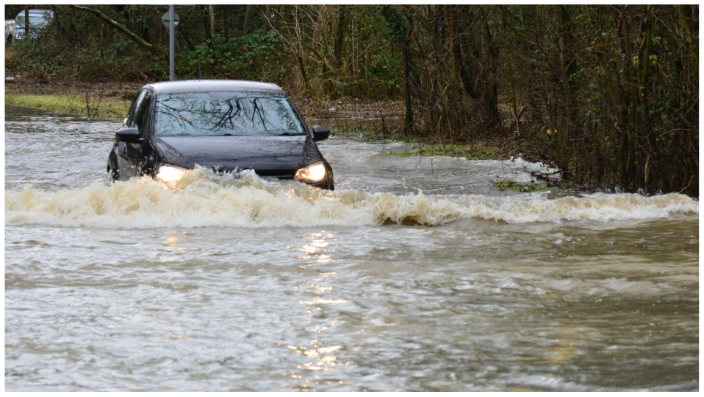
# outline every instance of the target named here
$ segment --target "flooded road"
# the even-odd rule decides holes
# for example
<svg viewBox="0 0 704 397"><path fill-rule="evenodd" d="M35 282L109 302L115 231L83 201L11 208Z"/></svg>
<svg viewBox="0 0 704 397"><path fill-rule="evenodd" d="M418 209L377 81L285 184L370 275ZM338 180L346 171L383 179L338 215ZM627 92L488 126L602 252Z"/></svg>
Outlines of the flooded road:
<svg viewBox="0 0 704 397"><path fill-rule="evenodd" d="M318 145L335 172L336 192L322 192L291 181L266 180L249 173L237 178L219 177L201 169L170 188L147 179L105 183L106 160L117 124L6 106L5 169L5 382L7 391L304 391L481 391L548 390L552 391L691 390L699 389L698 202L677 194L646 198L633 195L593 195L574 197L562 194L502 192L493 185L495 179L529 180L532 163L387 156L385 152L405 149L404 143L373 144L333 138Z"/></svg>

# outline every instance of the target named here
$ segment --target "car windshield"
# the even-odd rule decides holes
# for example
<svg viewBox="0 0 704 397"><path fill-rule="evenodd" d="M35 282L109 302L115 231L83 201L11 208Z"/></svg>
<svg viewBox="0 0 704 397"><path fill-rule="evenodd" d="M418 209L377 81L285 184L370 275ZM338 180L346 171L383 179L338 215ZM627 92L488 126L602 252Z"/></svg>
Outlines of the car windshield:
<svg viewBox="0 0 704 397"><path fill-rule="evenodd" d="M290 103L285 96L254 93L211 92L213 93L197 93L163 94L158 96L156 107L156 135L258 135L303 134L304 130Z"/></svg>

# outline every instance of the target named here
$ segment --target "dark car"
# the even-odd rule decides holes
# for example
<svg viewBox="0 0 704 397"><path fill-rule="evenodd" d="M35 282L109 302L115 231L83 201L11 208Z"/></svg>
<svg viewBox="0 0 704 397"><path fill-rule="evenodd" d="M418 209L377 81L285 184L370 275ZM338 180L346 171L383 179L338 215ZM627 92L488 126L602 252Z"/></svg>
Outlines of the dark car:
<svg viewBox="0 0 704 397"><path fill-rule="evenodd" d="M329 137L329 130L316 125L309 131L300 114L285 92L275 84L245 81L217 80L197 80L154 83L144 86L136 97L120 130L116 133L115 142L108 158L108 175L114 180L125 180L134 176L147 175L166 182L173 182L197 165L221 172L250 169L260 176L297 180L319 188L334 190L333 171L314 143Z"/></svg>

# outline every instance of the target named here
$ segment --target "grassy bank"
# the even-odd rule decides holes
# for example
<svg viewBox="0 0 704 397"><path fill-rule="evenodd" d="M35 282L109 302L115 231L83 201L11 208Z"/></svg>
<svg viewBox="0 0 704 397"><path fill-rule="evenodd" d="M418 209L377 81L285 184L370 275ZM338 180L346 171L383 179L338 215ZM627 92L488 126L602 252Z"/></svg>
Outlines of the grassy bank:
<svg viewBox="0 0 704 397"><path fill-rule="evenodd" d="M64 94L65 95L57 95L6 93L5 98L6 104L35 108L52 111L89 117L95 119L101 119L115 121L122 121L127 113L132 101L127 101L120 98L113 98L107 97Z"/></svg>

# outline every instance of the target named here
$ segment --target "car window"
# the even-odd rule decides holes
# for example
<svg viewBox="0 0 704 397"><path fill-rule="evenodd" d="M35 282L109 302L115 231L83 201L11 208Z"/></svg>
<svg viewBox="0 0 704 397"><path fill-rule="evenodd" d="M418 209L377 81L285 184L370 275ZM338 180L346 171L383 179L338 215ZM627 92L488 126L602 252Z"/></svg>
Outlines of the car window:
<svg viewBox="0 0 704 397"><path fill-rule="evenodd" d="M48 24L52 17L51 15L44 13L36 13L30 12L29 17L30 27L41 27ZM16 17L16 21L20 23L23 27L25 23L25 14L26 13L22 12Z"/></svg>
<svg viewBox="0 0 704 397"><path fill-rule="evenodd" d="M146 90L142 90L137 96L133 102L130 109L127 117L126 126L128 128L135 128L135 114L147 92Z"/></svg>
<svg viewBox="0 0 704 397"><path fill-rule="evenodd" d="M146 127L148 122L151 105L151 94L149 91L145 91L145 95L138 106L135 117L135 124L140 133L140 136L143 137L146 135Z"/></svg>
<svg viewBox="0 0 704 397"><path fill-rule="evenodd" d="M162 94L157 97L156 135L230 135L295 134L304 134L305 130L286 96L254 93L240 93L214 92L205 93Z"/></svg>

